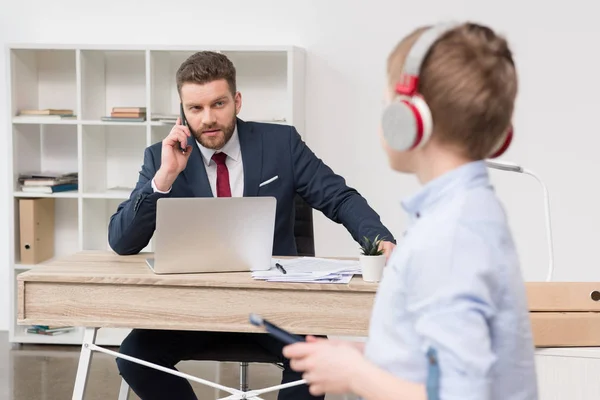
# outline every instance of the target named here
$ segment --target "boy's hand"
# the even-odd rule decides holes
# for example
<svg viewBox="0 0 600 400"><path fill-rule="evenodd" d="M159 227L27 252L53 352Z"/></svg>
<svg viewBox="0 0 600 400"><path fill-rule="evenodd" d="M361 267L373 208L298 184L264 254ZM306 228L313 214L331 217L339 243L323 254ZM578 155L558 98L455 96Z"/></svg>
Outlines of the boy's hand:
<svg viewBox="0 0 600 400"><path fill-rule="evenodd" d="M365 359L357 347L346 341L333 341L325 339L316 339L309 336L306 342L297 343L284 347L283 352L284 356L290 359L290 367L296 371L304 372L303 377L309 386L310 393L315 396L322 395L326 393L336 393L341 394L350 392L350 385L352 381L360 372L365 363Z"/></svg>
<svg viewBox="0 0 600 400"><path fill-rule="evenodd" d="M315 337L310 335L306 336L306 342L312 343L321 341L325 341L337 345L346 345L351 346L355 348L363 355L366 343L357 341L347 341L338 339L320 338Z"/></svg>
<svg viewBox="0 0 600 400"><path fill-rule="evenodd" d="M384 254L386 257L386 264L389 259L396 245L394 243L387 241L381 241L379 245L379 250L383 250Z"/></svg>

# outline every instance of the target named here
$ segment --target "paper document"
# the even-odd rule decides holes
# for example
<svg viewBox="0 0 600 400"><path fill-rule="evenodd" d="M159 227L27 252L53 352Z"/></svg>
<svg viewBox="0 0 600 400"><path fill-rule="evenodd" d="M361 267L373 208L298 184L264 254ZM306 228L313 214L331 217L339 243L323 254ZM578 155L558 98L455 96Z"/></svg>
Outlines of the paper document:
<svg viewBox="0 0 600 400"><path fill-rule="evenodd" d="M361 272L359 261L347 260L337 260L309 257L302 257L294 259L281 259L273 258L271 262L271 268L266 271L253 271L251 276L255 279L274 282L331 283L349 283L354 274L360 274ZM286 273L276 267L276 262L282 266Z"/></svg>

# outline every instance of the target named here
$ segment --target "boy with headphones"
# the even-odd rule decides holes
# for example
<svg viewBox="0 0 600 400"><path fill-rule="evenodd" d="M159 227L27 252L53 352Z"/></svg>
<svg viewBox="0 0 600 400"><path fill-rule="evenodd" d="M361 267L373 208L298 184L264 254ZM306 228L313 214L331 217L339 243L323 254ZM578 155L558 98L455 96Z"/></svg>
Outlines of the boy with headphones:
<svg viewBox="0 0 600 400"><path fill-rule="evenodd" d="M401 203L411 220L403 239L390 258L378 290L370 323L369 339L364 349L360 344L312 338L284 348L284 355L291 359L291 368L302 372L312 394L353 392L368 400L391 399L534 400L538 397L534 357L534 350L525 289L513 240L503 209L489 181L485 159L503 154L512 139L512 117L517 88L517 76L511 53L505 40L487 27L471 23L444 24L418 29L403 39L388 57L389 101L382 118L382 143L393 170L416 175L422 186L420 191Z"/></svg>

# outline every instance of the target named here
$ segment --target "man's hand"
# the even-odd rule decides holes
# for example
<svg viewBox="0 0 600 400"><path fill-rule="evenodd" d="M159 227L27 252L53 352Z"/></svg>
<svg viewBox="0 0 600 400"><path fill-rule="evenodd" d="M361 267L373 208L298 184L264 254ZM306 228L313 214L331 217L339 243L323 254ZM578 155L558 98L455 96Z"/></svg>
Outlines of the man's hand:
<svg viewBox="0 0 600 400"><path fill-rule="evenodd" d="M384 254L386 257L386 264L389 259L396 245L394 243L387 241L381 241L379 245L379 250L383 250Z"/></svg>
<svg viewBox="0 0 600 400"><path fill-rule="evenodd" d="M191 135L189 128L181 124L180 118L178 118L176 123L167 137L162 141L161 160L161 165L154 178L154 182L158 190L165 191L169 190L177 177L185 168L192 150L192 146L188 145L188 139Z"/></svg>
<svg viewBox="0 0 600 400"><path fill-rule="evenodd" d="M353 379L361 374L361 368L365 365L366 360L353 342L339 341L334 341L326 339L316 339L308 335L307 342L301 342L286 346L283 350L283 355L290 360L290 366L294 371L304 372L303 377L307 382L311 394L315 396L331 393L343 394L351 391L350 386Z"/></svg>

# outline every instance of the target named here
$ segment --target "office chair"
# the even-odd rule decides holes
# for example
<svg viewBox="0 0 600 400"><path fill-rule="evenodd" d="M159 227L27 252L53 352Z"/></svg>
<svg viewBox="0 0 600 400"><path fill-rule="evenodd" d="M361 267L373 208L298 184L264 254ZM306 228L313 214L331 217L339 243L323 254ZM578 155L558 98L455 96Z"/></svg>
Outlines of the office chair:
<svg viewBox="0 0 600 400"><path fill-rule="evenodd" d="M304 200L301 196L296 195L295 200L295 213L294 232L297 250L299 256L315 257L314 235L312 207L307 203Z"/></svg>
<svg viewBox="0 0 600 400"><path fill-rule="evenodd" d="M283 370L282 356L278 357L267 352L261 348L250 348L228 344L221 347L213 347L205 350L200 354L193 358L194 361L240 362L240 375L239 386L240 390L245 392L249 390L248 376L248 368L250 363L267 363L274 364ZM315 256L314 232L312 207L300 196L296 194L294 212L295 210L294 233L298 256ZM129 388L126 382L122 379L118 400L127 400L129 392Z"/></svg>

